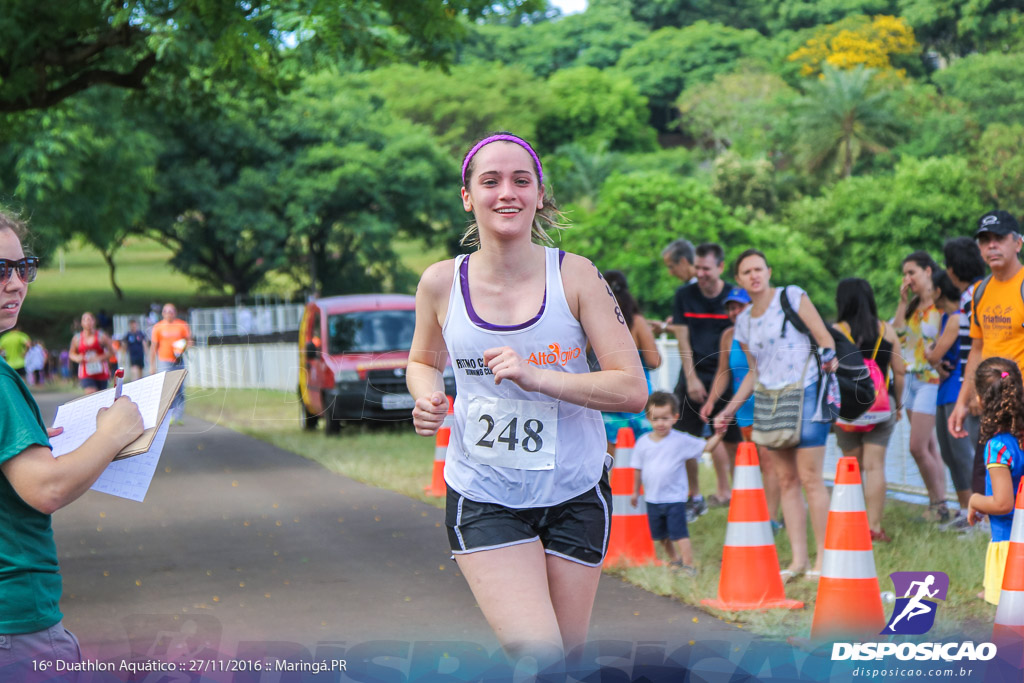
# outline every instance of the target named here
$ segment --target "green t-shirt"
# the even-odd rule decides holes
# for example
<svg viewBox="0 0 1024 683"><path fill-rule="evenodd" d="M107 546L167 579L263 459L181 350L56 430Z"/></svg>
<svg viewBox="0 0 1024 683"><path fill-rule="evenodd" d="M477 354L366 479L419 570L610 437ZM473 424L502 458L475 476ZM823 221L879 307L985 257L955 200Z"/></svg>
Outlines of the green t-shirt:
<svg viewBox="0 0 1024 683"><path fill-rule="evenodd" d="M50 515L40 513L22 500L5 477L0 474L0 633L14 634L29 633L48 628L63 619L58 604L63 591ZM46 428L37 405L23 381L4 360L0 361L0 464L18 455L27 447L35 445L49 446Z"/></svg>
<svg viewBox="0 0 1024 683"><path fill-rule="evenodd" d="M16 370L24 369L25 363L25 355L29 346L30 338L26 333L16 330L12 330L0 336L0 349L2 349L7 362L10 366Z"/></svg>

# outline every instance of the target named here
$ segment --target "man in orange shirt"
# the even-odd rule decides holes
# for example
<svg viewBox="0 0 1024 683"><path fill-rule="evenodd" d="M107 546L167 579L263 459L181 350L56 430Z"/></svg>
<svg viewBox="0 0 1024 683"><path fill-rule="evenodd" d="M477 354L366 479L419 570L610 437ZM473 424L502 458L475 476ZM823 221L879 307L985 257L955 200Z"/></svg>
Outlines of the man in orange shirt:
<svg viewBox="0 0 1024 683"><path fill-rule="evenodd" d="M178 318L176 307L169 302L162 308L162 320L154 325L151 332L150 357L150 367L155 368L155 372L179 369L184 368L184 352L194 344L189 326L185 321ZM171 407L172 423L183 424L185 401L183 386L176 395Z"/></svg>
<svg viewBox="0 0 1024 683"><path fill-rule="evenodd" d="M980 218L975 237L985 261L991 270L992 276L978 285L979 291L984 284L983 292L975 291L970 330L972 344L964 370L963 380L957 402L948 420L949 433L959 439L968 435L963 422L979 412L974 385L975 371L981 361L990 357L1002 357L1015 361L1024 373L1024 301L1022 295L1024 280L1024 267L1017 258L1023 243L1017 219L1009 212L998 210L987 213ZM984 472L983 443L976 446L973 491L984 493Z"/></svg>

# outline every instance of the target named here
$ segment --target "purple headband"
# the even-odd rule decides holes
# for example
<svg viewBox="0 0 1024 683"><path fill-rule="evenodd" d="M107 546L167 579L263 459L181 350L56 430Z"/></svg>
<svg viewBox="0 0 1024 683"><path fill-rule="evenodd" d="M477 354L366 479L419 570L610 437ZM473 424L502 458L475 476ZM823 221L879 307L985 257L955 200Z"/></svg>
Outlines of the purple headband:
<svg viewBox="0 0 1024 683"><path fill-rule="evenodd" d="M462 169L462 179L463 185L466 185L466 174L470 161L479 150L486 145L498 141L505 141L512 142L521 146L529 153L535 163L538 175L538 182L543 184L543 173L541 163L537 155L528 142L512 134L497 134L488 137L477 143L467 154L463 162Z"/></svg>

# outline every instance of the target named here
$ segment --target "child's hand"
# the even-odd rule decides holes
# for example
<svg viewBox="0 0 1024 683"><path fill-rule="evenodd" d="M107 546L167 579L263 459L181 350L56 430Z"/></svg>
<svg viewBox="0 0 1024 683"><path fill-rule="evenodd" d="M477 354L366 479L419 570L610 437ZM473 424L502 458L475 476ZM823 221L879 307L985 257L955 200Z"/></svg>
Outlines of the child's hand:
<svg viewBox="0 0 1024 683"><path fill-rule="evenodd" d="M631 497L630 499L630 503L633 508L637 507L638 505L639 498L638 494L634 493Z"/></svg>
<svg viewBox="0 0 1024 683"><path fill-rule="evenodd" d="M974 526L974 524L981 521L984 515L974 508L973 503L974 496L979 494L973 494L968 504L967 519L969 526Z"/></svg>

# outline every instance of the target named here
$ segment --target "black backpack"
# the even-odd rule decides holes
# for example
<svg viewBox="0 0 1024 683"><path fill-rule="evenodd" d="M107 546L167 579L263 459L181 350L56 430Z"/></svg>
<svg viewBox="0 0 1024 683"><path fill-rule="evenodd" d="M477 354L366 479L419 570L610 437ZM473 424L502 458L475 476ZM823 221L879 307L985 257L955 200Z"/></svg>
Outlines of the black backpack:
<svg viewBox="0 0 1024 683"><path fill-rule="evenodd" d="M861 416L874 404L876 396L876 388L859 348L842 333L830 326L825 325L834 341L839 364L836 372L840 393L840 404L839 417L844 420L853 420ZM782 332L784 336L787 320L797 331L809 336L813 351L817 357L817 346L808 328L797 312L792 309L785 287L779 299L784 313Z"/></svg>

